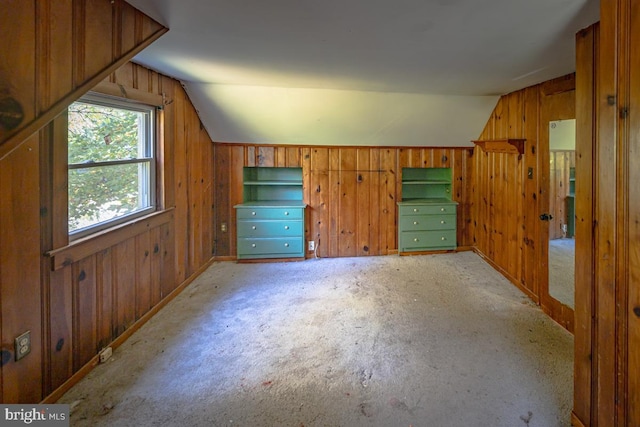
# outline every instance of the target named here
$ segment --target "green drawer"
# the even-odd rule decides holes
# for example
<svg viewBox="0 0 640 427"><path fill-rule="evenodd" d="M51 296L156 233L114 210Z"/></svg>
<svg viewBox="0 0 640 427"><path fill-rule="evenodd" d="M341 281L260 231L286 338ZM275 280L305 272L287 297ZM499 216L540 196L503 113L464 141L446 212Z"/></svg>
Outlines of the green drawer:
<svg viewBox="0 0 640 427"><path fill-rule="evenodd" d="M455 214L457 205L453 203L449 204L433 205L428 204L420 205L400 205L399 210L400 216L409 215L421 215L425 214L429 215L444 214Z"/></svg>
<svg viewBox="0 0 640 427"><path fill-rule="evenodd" d="M256 207L254 208L237 208L237 219L272 219L276 220L281 219L303 219L303 209L299 208L278 208Z"/></svg>
<svg viewBox="0 0 640 427"><path fill-rule="evenodd" d="M456 245L456 230L439 230L435 231L406 231L400 233L400 251L414 250L418 250L422 249L426 250L441 249L455 249Z"/></svg>
<svg viewBox="0 0 640 427"><path fill-rule="evenodd" d="M293 220L289 221L285 220L241 220L237 222L237 233L238 237L280 237L303 236L303 226L301 220Z"/></svg>
<svg viewBox="0 0 640 427"><path fill-rule="evenodd" d="M424 215L420 216L414 215L402 216L399 218L401 231L433 230L450 230L456 228L456 215L448 215L442 214L440 215Z"/></svg>
<svg viewBox="0 0 640 427"><path fill-rule="evenodd" d="M238 258L254 258L265 257L276 258L281 257L304 256L303 249L303 242L300 237L294 238L289 238L283 237L281 238L238 238Z"/></svg>

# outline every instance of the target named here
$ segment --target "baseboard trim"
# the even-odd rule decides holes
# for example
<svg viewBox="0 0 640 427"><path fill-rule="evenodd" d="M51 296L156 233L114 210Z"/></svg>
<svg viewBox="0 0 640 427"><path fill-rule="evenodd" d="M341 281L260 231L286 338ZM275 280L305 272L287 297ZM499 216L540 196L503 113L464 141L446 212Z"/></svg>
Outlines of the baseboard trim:
<svg viewBox="0 0 640 427"><path fill-rule="evenodd" d="M577 427L586 427L586 424L583 423L576 414L572 411L571 416L571 422L572 426Z"/></svg>
<svg viewBox="0 0 640 427"><path fill-rule="evenodd" d="M121 345L163 308L176 297L201 274L216 261L215 257L209 260L201 267L184 281L163 299L146 313L131 326L106 346L115 350ZM61 385L41 401L42 404L52 404L56 402L68 391L95 368L99 363L99 355L95 355L91 360L82 367Z"/></svg>
<svg viewBox="0 0 640 427"><path fill-rule="evenodd" d="M481 251L477 247L473 247L473 251L489 264L497 271L501 274L537 304L540 305L540 298L529 289L527 288L514 277L488 257Z"/></svg>

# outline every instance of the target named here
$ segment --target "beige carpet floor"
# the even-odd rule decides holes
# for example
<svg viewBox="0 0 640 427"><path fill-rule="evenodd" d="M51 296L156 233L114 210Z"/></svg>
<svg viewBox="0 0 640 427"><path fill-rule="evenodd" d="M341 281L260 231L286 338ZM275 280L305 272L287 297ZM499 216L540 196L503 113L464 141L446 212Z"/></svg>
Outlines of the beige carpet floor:
<svg viewBox="0 0 640 427"><path fill-rule="evenodd" d="M473 252L420 256L396 256L307 260L303 262L255 264L215 263L163 310L122 345L108 362L98 366L60 400L72 405L71 426L477 426L542 427L569 426L572 397L573 338L505 279Z"/></svg>

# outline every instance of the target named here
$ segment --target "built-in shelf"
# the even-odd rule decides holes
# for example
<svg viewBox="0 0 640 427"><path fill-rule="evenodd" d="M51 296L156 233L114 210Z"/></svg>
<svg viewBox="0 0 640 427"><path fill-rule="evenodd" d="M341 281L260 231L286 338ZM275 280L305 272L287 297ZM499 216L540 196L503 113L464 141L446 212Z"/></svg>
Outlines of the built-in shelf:
<svg viewBox="0 0 640 427"><path fill-rule="evenodd" d="M525 144L526 139L514 139L508 138L510 139L477 140L471 141L476 145L481 147L484 152L496 152L501 153L520 154L520 155L524 154L524 150Z"/></svg>

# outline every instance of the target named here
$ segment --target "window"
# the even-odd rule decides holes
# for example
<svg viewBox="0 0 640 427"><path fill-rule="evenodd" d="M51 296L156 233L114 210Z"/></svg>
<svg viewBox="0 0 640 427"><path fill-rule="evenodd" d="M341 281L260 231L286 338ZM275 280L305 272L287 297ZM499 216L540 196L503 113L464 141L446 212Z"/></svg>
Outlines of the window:
<svg viewBox="0 0 640 427"><path fill-rule="evenodd" d="M70 106L68 112L68 143L69 231L72 238L80 237L146 214L155 210L155 165L154 134L155 124L154 107L97 96L86 96Z"/></svg>

